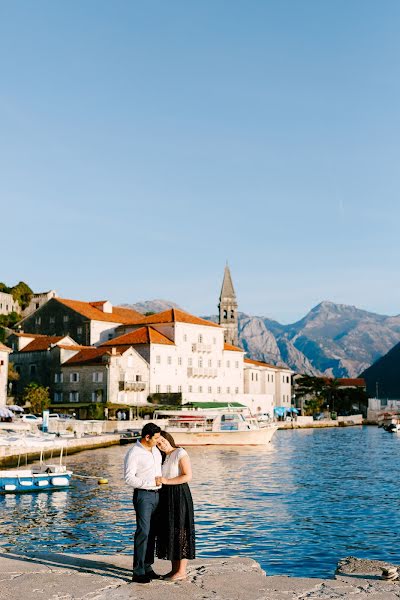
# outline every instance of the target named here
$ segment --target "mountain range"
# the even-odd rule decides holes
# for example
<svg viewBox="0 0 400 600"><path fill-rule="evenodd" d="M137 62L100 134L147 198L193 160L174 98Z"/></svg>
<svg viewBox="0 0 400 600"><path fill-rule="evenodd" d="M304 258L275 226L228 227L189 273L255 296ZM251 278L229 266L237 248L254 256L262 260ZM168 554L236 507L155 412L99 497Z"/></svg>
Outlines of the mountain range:
<svg viewBox="0 0 400 600"><path fill-rule="evenodd" d="M311 309L301 320L287 326L263 316L253 316L239 312L239 343L251 358L275 364L288 366L296 372L312 375L324 375L336 377L356 377L400 342L400 316L388 316L376 314L348 305L324 301ZM179 306L167 300L155 300L123 305L141 312L157 311ZM202 317L218 323L218 317L214 315Z"/></svg>

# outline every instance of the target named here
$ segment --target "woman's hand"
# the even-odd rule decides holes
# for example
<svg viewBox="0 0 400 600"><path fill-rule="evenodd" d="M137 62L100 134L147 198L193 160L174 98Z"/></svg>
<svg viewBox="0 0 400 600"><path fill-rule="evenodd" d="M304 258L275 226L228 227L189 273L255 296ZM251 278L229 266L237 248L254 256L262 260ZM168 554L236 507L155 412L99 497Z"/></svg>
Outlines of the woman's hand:
<svg viewBox="0 0 400 600"><path fill-rule="evenodd" d="M168 481L168 479L164 477L161 477L160 479L160 483L164 485L166 485Z"/></svg>

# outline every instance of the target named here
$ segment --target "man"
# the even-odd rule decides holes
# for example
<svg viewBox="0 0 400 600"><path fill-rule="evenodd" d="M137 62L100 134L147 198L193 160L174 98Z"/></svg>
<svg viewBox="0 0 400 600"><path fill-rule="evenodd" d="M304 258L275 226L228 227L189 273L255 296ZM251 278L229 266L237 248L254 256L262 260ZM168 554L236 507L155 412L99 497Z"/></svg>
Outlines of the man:
<svg viewBox="0 0 400 600"><path fill-rule="evenodd" d="M159 490L161 486L158 480L161 476L161 454L156 445L159 438L161 429L153 423L148 423L142 428L141 438L126 454L124 465L125 483L134 488L133 495L133 503L136 514L137 525L134 540L134 557L132 582L141 583L148 583L153 579L161 578L153 570L155 543L155 515L159 500Z"/></svg>

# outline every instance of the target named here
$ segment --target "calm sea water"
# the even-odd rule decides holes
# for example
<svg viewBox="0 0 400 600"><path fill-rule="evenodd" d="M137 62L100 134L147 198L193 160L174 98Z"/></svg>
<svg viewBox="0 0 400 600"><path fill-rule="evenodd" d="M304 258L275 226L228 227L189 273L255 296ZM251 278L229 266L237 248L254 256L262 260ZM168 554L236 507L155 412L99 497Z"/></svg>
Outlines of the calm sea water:
<svg viewBox="0 0 400 600"><path fill-rule="evenodd" d="M400 436L373 427L293 431L277 431L269 449L251 447L218 449L209 447L189 449L194 471L191 487L195 505L198 557L209 557L241 555L255 558L268 573L296 576L332 577L338 560L348 555L400 562L400 547L397 534L400 530L399 479ZM96 481L74 479L70 490L51 493L0 496L0 548L16 552L43 551L64 551L76 553L131 554L134 525L134 514L129 490L122 481L122 461L129 446L86 452L68 457L67 462L77 473L108 477L109 486L98 486Z"/></svg>

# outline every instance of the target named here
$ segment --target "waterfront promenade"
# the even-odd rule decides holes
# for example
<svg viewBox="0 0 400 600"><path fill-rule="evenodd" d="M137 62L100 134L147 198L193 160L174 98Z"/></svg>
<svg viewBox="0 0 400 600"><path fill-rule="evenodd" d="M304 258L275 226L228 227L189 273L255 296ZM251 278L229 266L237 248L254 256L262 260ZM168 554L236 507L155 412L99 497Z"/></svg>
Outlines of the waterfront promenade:
<svg viewBox="0 0 400 600"><path fill-rule="evenodd" d="M306 599L333 600L344 598L359 600L394 600L400 598L400 581L391 582L380 580L381 570L387 563L349 558L341 561L336 575L333 579L294 578L279 576L267 576L255 560L240 557L196 560L190 562L187 581L172 583L157 580L145 585L130 584L132 556L123 555L72 555L55 553L27 555L3 552L0 556L0 596L2 600L38 600L56 600L161 600L240 600L302 600ZM165 561L156 561L155 570L162 574L167 572L169 563Z"/></svg>

